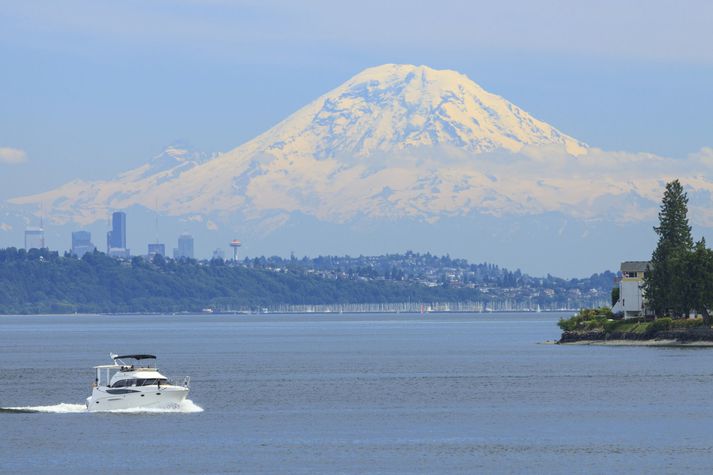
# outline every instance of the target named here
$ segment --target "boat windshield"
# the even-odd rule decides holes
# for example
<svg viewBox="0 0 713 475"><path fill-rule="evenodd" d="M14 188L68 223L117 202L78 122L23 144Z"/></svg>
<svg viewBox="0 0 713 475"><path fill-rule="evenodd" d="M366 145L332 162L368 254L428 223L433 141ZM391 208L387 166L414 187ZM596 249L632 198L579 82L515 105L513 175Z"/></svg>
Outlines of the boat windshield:
<svg viewBox="0 0 713 475"><path fill-rule="evenodd" d="M136 386L145 386L166 385L168 384L168 380L165 378L132 378L130 379L122 379L115 382L111 387L114 388Z"/></svg>

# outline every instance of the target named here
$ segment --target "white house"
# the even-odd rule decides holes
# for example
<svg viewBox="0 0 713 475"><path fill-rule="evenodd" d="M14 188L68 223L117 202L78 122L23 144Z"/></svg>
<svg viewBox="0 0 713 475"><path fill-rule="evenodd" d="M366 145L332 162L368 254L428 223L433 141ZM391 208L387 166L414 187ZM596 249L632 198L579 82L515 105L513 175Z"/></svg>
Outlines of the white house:
<svg viewBox="0 0 713 475"><path fill-rule="evenodd" d="M644 274L648 269L650 264L646 261L627 261L621 263L621 272L622 276L619 282L619 299L612 309L613 313L623 313L625 318L639 317L645 315L645 299L643 285Z"/></svg>

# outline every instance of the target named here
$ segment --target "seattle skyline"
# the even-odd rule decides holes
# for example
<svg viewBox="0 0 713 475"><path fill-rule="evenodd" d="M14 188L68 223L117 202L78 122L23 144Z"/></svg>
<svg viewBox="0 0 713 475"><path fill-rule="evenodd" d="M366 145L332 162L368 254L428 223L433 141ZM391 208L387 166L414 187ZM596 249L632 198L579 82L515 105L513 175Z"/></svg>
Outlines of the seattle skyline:
<svg viewBox="0 0 713 475"><path fill-rule="evenodd" d="M131 253L131 249L127 247L126 235L129 228L126 213L118 211L111 214L112 228L106 232L106 254L118 258L127 258L137 256L146 256L150 257L154 254L160 254L165 257L171 257L168 253L166 247L167 243L157 239L144 243L148 250L146 254L140 251ZM100 249L92 241L92 233L84 229L76 229L71 232L70 245L51 248L45 244L45 230L43 226L36 227L30 226L24 230L24 246L20 247L28 251L32 249L46 249L57 252L68 252L80 258L86 253ZM173 250L172 257L175 259L186 258L194 259L194 240L192 234L182 231L176 238L177 245ZM226 245L230 248L236 240ZM198 257L199 260L207 257Z"/></svg>

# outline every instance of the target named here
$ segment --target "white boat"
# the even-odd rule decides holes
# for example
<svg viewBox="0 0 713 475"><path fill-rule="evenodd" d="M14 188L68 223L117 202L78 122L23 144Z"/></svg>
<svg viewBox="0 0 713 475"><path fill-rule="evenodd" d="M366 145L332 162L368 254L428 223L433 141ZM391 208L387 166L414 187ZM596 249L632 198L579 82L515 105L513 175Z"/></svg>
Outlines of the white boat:
<svg viewBox="0 0 713 475"><path fill-rule="evenodd" d="M159 372L155 365L156 356L144 354L122 355L110 354L114 364L95 366L96 375L91 396L86 399L86 406L89 411L106 411L138 408L167 409L178 407L188 396L190 379L186 377L179 382L170 380ZM133 364L125 362L124 360L133 360ZM145 361L145 365L140 364Z"/></svg>

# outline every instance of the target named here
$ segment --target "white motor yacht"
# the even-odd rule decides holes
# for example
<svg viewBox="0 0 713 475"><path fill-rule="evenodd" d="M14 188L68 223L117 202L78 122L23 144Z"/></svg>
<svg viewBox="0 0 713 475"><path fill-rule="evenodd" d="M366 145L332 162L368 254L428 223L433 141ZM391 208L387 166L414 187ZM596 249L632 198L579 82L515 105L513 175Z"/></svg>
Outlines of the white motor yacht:
<svg viewBox="0 0 713 475"><path fill-rule="evenodd" d="M140 408L155 408L160 409L178 407L186 398L189 391L189 377L183 378L179 381L170 380L160 373L155 365L156 356L145 354L122 355L110 354L114 364L95 366L96 378L93 384L92 395L85 400L88 411L103 411ZM132 360L127 363L123 360Z"/></svg>

